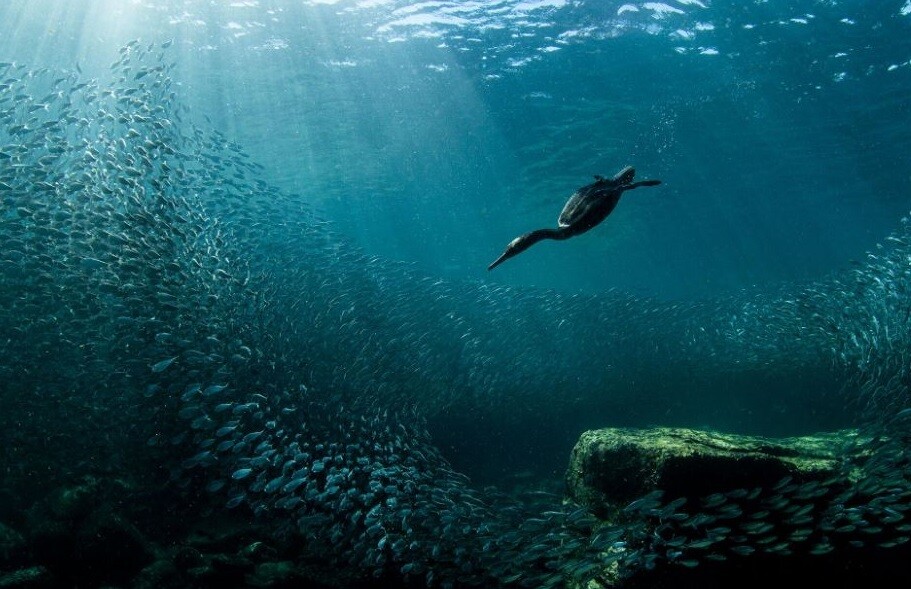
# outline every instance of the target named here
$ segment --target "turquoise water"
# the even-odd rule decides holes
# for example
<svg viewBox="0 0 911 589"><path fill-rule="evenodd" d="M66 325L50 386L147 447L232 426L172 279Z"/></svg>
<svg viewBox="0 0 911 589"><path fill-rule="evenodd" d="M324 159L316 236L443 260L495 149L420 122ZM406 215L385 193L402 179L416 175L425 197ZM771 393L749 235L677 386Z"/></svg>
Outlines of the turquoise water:
<svg viewBox="0 0 911 589"><path fill-rule="evenodd" d="M318 207L370 253L416 262L428 272L452 278L486 280L484 267L514 234L553 223L565 199L594 174L610 175L627 163L666 182L660 192L628 198L609 225L570 244L547 244L493 278L508 284L597 292L613 287L666 298L710 295L756 285L818 278L862 256L905 213L909 178L902 157L908 142L902 97L908 82L907 18L901 2L865 3L668 3L665 9L618 3L359 3L355 2L245 3L22 3L12 2L5 10L4 54L24 63L72 67L77 61L88 75L103 75L118 47L132 39L173 39L182 99L245 147L266 168L270 180Z"/></svg>
<svg viewBox="0 0 911 589"><path fill-rule="evenodd" d="M875 482L870 497L906 486L902 426L908 399L909 241L911 14L908 2L567 2L560 0L482 2L38 1L0 3L0 242L2 246L0 396L1 523L22 531L28 550L0 552L0 574L43 565L57 586L155 586L145 561L106 576L104 560L85 569L70 536L39 532L72 486L114 480L148 505L122 514L155 549L147 562L189 562L162 553L185 548L197 520L231 529L249 527L287 561L311 558L299 583L314 582L321 567L337 572L327 586L548 586L592 578L599 567L680 569L646 523L625 524L607 533L562 498L562 481L572 445L587 428L667 425L782 437L858 426L890 434L881 456L902 481ZM547 241L488 271L510 239L533 229L553 227L567 198L596 175L611 176L627 165L663 184L627 193L604 223L568 241ZM253 568L227 582L181 570L170 586L256 586Z"/></svg>

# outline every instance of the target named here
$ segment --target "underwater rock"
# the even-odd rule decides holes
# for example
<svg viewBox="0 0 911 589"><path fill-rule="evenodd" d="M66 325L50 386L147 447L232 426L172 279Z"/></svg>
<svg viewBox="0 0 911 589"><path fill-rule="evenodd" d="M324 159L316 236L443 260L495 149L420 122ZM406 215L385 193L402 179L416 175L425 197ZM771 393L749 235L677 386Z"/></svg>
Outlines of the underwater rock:
<svg viewBox="0 0 911 589"><path fill-rule="evenodd" d="M205 563L205 559L200 551L190 546L180 546L174 550L173 559L173 564L180 570L186 571L193 568L202 567Z"/></svg>
<svg viewBox="0 0 911 589"><path fill-rule="evenodd" d="M51 492L45 499L37 502L27 513L28 531L26 540L35 561L50 570L58 581L66 585L93 586L122 583L131 579L154 559L155 550L151 543L123 513L114 510L114 506L125 509L123 492L126 488L122 482L86 477L80 484L64 487Z"/></svg>
<svg viewBox="0 0 911 589"><path fill-rule="evenodd" d="M135 490L135 486L123 479L99 478L91 476L84 476L75 484L60 487L50 492L44 499L33 504L26 514L26 520L30 529L48 522L53 522L69 527L78 527L91 515L109 505L117 505L118 509L129 507L130 496Z"/></svg>
<svg viewBox="0 0 911 589"><path fill-rule="evenodd" d="M212 554L207 560L205 564L188 569L186 572L196 585L217 587L228 586L236 586L239 579L243 578L254 569L253 563L242 556L223 554Z"/></svg>
<svg viewBox="0 0 911 589"><path fill-rule="evenodd" d="M906 586L911 580L906 564L911 552L911 523L906 515L911 487L902 431L873 432L850 430L785 439L771 439L674 428L639 429L608 429L586 432L575 446L567 479L569 494L601 517L624 532L622 546L634 549L623 562L620 585L625 589L654 588L766 587L795 579L812 579L819 587ZM619 586L601 580L599 586Z"/></svg>
<svg viewBox="0 0 911 589"><path fill-rule="evenodd" d="M87 477L81 484L70 487L63 487L53 492L47 499L46 506L51 515L56 519L61 520L71 521L83 518L100 505L102 500L99 491L99 484L97 480Z"/></svg>
<svg viewBox="0 0 911 589"><path fill-rule="evenodd" d="M240 577L249 572L253 568L253 564L246 558L242 555L217 554L212 557L210 565L215 574L235 579Z"/></svg>
<svg viewBox="0 0 911 589"><path fill-rule="evenodd" d="M209 519L205 519L206 528L201 526L194 530L186 539L187 545L196 549L203 553L225 553L237 551L256 543L259 538L265 537L268 533L259 526L251 525L247 523L224 519L220 521Z"/></svg>
<svg viewBox="0 0 911 589"><path fill-rule="evenodd" d="M730 489L770 486L789 475L798 483L824 479L835 474L840 467L839 450L858 435L852 430L799 437L775 439L678 428L633 429L607 428L583 433L572 452L566 480L569 497L592 510L598 517L613 517L630 502L657 489L663 490L666 497L696 497Z"/></svg>
<svg viewBox="0 0 911 589"><path fill-rule="evenodd" d="M10 488L0 488L0 521L5 521L10 522L19 518L27 506L23 504L21 494L15 493Z"/></svg>
<svg viewBox="0 0 911 589"><path fill-rule="evenodd" d="M274 548L260 541L254 541L241 550L241 555L256 563L264 562L267 558L275 556L276 552Z"/></svg>
<svg viewBox="0 0 911 589"><path fill-rule="evenodd" d="M173 562L163 559L154 562L143 569L135 578L132 585L134 589L162 589L174 587L175 588L185 586L180 576L180 572Z"/></svg>
<svg viewBox="0 0 911 589"><path fill-rule="evenodd" d="M69 570L74 560L73 556L75 549L75 541L73 533L70 527L55 520L38 520L33 516L29 518L35 522L28 528L27 541L36 561L41 563L56 573Z"/></svg>
<svg viewBox="0 0 911 589"><path fill-rule="evenodd" d="M6 574L0 574L0 589L34 589L52 586L52 577L48 569L40 566L22 569Z"/></svg>
<svg viewBox="0 0 911 589"><path fill-rule="evenodd" d="M21 560L27 551L26 542L22 535L10 527L0 522L0 567L5 568L11 566L17 566L23 564Z"/></svg>
<svg viewBox="0 0 911 589"><path fill-rule="evenodd" d="M247 576L247 584L253 587L271 588L290 587L301 586L302 578L292 561L280 561L278 562L266 562L258 565L253 573Z"/></svg>
<svg viewBox="0 0 911 589"><path fill-rule="evenodd" d="M75 560L79 563L80 575L89 578L97 578L106 582L118 582L130 579L152 561L154 557L151 545L134 525L118 514L104 510L100 510L88 517L78 531L76 537Z"/></svg>

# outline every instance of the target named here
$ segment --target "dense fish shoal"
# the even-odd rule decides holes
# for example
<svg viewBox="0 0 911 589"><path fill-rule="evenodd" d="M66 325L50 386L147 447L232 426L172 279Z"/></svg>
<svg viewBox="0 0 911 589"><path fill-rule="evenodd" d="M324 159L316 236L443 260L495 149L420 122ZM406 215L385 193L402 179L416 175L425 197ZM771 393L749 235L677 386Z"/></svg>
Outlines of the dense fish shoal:
<svg viewBox="0 0 911 589"><path fill-rule="evenodd" d="M686 374L702 384L752 369L792 371L823 367L843 373L847 391L888 443L874 445L878 474L904 463L903 420L894 418L908 405L908 221L860 266L824 281L697 302L667 303L615 292L585 297L483 283L442 281L358 250L297 198L271 187L244 151L218 131L195 124L181 106L166 46L134 42L124 47L107 80L86 80L78 73L0 64L0 180L0 304L3 443L0 458L18 489L36 494L46 480L86 470L107 474L127 467L226 510L248 510L285 532L302 533L323 549L325 559L378 578L393 573L434 586L501 584L557 586L568 578L583 583L611 568L629 569L679 559L648 539L651 504L639 522L606 527L585 509L551 495L522 500L488 489L477 489L443 457L427 429L427 418L455 405L477 409L512 407L519 417L627 391L627 384ZM878 489L851 495L857 510L883 500ZM824 532L817 517L807 536Z"/></svg>

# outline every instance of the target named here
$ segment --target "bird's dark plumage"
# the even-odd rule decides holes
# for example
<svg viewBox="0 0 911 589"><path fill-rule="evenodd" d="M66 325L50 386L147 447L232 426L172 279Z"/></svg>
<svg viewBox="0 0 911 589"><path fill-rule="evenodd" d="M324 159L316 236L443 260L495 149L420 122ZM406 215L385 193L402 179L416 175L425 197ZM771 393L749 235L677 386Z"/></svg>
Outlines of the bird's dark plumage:
<svg viewBox="0 0 911 589"><path fill-rule="evenodd" d="M651 180L632 182L635 172L633 167L627 166L610 179L595 175L595 182L580 188L569 198L558 219L558 227L554 229L541 229L521 235L508 244L503 254L487 268L491 270L506 260L526 250L543 239L563 240L586 232L599 224L614 210L623 192L643 186L655 186L660 184L660 180Z"/></svg>

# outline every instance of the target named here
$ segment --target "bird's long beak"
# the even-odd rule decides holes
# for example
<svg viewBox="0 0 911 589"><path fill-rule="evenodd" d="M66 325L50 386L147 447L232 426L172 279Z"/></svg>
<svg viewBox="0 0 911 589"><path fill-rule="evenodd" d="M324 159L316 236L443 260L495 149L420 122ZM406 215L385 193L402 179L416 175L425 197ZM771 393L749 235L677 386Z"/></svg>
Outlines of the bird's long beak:
<svg viewBox="0 0 911 589"><path fill-rule="evenodd" d="M510 250L506 250L504 253L488 266L488 272L494 268L499 265L507 259L512 256Z"/></svg>

